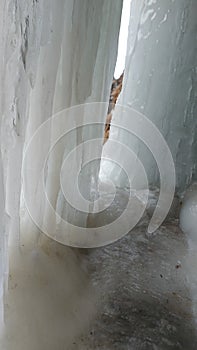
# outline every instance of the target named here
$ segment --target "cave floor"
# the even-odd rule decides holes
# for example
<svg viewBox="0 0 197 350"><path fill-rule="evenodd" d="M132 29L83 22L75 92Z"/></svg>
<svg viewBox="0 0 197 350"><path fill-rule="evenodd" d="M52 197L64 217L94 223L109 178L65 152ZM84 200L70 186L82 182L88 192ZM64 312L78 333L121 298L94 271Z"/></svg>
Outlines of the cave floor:
<svg viewBox="0 0 197 350"><path fill-rule="evenodd" d="M162 350L179 349L188 350L197 349L197 292L196 255L197 249L190 245L185 236L179 228L177 219L169 219L152 235L147 234L148 217L144 217L136 227L122 239L113 244L98 249L71 249L50 240L45 237L39 238L31 232L35 240L30 246L21 237L21 246L19 250L14 247L10 253L10 269L9 288L5 300L5 315L6 327L1 346L1 350L91 350L95 349L108 350Z"/></svg>
<svg viewBox="0 0 197 350"><path fill-rule="evenodd" d="M177 220L170 219L152 236L146 234L146 222L142 223L123 239L110 246L93 250L88 252L88 267L91 271L91 277L98 294L98 313L88 332L81 337L78 344L73 344L73 349L96 349L109 350L114 349L131 350L140 350L197 349L197 325L195 321L196 304L194 298L197 290L196 285L196 251L189 249L185 236L178 227Z"/></svg>

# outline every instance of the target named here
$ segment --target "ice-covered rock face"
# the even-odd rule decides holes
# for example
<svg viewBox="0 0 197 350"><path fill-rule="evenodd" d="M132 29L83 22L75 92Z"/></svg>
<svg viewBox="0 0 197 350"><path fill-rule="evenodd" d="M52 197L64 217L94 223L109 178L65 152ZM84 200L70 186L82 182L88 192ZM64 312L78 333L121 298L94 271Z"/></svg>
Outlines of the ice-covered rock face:
<svg viewBox="0 0 197 350"><path fill-rule="evenodd" d="M183 202L182 208L180 214L180 226L184 233L186 233L191 240L197 244L197 184L193 184L186 192L184 197Z"/></svg>
<svg viewBox="0 0 197 350"><path fill-rule="evenodd" d="M35 321L41 318L35 313L38 309L42 314L40 328L45 325L46 339L49 332L55 343L50 345L55 348L65 331L62 326L66 312L72 315L73 324L68 323L69 330L82 313L71 306L78 300L83 304L82 314L88 310L88 302L91 292L83 295L86 290L86 277L81 269L80 261L68 251L51 242L42 241L38 232L25 224L19 235L20 218L19 213L22 181L28 184L35 181L38 172L35 163L41 161L44 149L54 132L53 122L46 138L42 138L28 162L32 168L32 174L25 173L21 176L21 170L24 148L37 128L53 114L77 104L83 104L98 101L108 101L117 52L118 34L121 14L122 0L34 0L1 0L0 5L0 61L2 69L0 73L1 101L0 107L1 115L0 194L0 319L3 320L3 294L5 281L10 273L10 292L6 295L10 310L8 310L8 329L13 332L9 337L11 349L16 350L15 338L20 349L21 329L25 338L25 350L29 347L29 333L32 321L28 315L34 313ZM197 125L195 100L196 80L195 34L196 16L196 0L148 0L132 0L125 76L120 103L134 108L146 115L159 129L167 141L174 158L177 174L177 190L184 189L196 176L196 135ZM103 128L90 127L87 131L75 130L70 138L61 143L48 161L46 176L46 189L54 207L79 224L86 223L87 215L80 217L76 215L76 211L65 205L61 197L59 176L64 157L70 146L77 147L83 140L84 136L103 138ZM138 140L133 141L131 135L118 130L116 138L132 146L146 168L151 183L158 184L158 174L153 158ZM184 231L195 238L196 208L196 190L191 195L186 196L181 213L181 225ZM84 196L87 196L97 188L99 162L86 170L81 177ZM36 212L56 230L56 221L51 219L48 211L40 211L41 199L38 186L32 199ZM87 158L90 151L82 147L76 158L76 162L85 168ZM52 333L54 312L60 319L60 329L55 338ZM122 169L112 175L123 188L126 182ZM34 322L35 332L31 332L32 350L37 349L37 322ZM95 120L105 123L106 111L101 114L95 113ZM102 142L96 151L99 157L102 149ZM19 314L21 322L19 331L15 326L18 322ZM8 250L11 257L9 269L7 262ZM70 179L73 175L73 168L69 167ZM23 301L24 289L28 297ZM42 341L43 336L39 333L38 341ZM67 304L71 295L73 304ZM26 314L26 306L29 306L30 313ZM122 152L123 162L128 163ZM82 281L85 285L81 292ZM141 178L137 176L140 186ZM9 251L7 244L9 235ZM65 276L69 277L68 284Z"/></svg>
<svg viewBox="0 0 197 350"><path fill-rule="evenodd" d="M165 1L161 0L148 1L144 0L132 0L127 53L124 83L119 103L135 108L149 118L160 130L168 144L172 153L176 168L177 188L184 190L190 183L196 179L197 173L196 141L197 137L197 121L196 114L197 110L196 97L197 86L196 69L196 22L197 4L196 0ZM158 182L159 176L153 157L143 144L130 135L130 144L145 166L150 182L154 184ZM124 141L127 134L120 129L117 139Z"/></svg>
<svg viewBox="0 0 197 350"><path fill-rule="evenodd" d="M33 157L29 160L34 166L32 170L31 179L24 175L21 180L21 170L24 146L39 126L54 113L80 103L109 100L110 87L116 60L119 28L121 15L122 1L104 0L99 1L63 0L59 1L43 0L36 1L28 0L15 1L11 0L7 1L1 0L0 5L0 54L1 70L0 74L1 100L0 106L1 116L1 147L2 161L0 160L0 191L1 195L0 212L0 227L1 233L0 244L0 300L3 294L3 286L7 250L7 236L14 250L19 248L19 214L22 180L28 182L33 181L37 170L33 160L38 160L42 153L47 138L37 145L37 149ZM48 170L55 168L56 172L53 177L48 176L46 182L47 190L54 205L59 205L58 198L60 187L58 176L65 150L71 140L67 140L59 149L58 157L50 159ZM95 164L87 175L96 184L99 165ZM73 145L77 146L82 140L82 132L78 129L72 136ZM103 138L103 128L95 130L90 128L88 132ZM95 113L95 118L104 123L107 110L101 115ZM86 152L82 150L77 159L86 160ZM40 203L39 191L35 196L35 203ZM88 194L90 181L86 181L87 188L83 190ZM5 211L8 218L5 225ZM102 143L99 150L101 154ZM80 164L83 168L83 160ZM72 177L72 169L69 170ZM5 205L3 199L5 195Z"/></svg>

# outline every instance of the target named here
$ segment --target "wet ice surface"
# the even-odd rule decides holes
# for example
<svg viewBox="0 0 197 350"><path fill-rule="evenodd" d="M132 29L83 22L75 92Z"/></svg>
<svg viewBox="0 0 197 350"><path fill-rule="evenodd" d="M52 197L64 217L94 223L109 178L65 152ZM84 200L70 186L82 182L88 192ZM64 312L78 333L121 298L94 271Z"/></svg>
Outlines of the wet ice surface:
<svg viewBox="0 0 197 350"><path fill-rule="evenodd" d="M178 227L178 219L170 218L152 235L147 235L147 228L151 213L151 206L149 206L149 212L145 214L138 226L122 239L112 245L101 248L89 250L70 249L32 232L29 240L22 237L20 251L10 256L10 269L9 292L6 298L6 335L1 350L55 350L91 350L95 349L110 350L118 349L122 350L165 349L197 349L197 331L195 323L196 314L195 297L197 288L196 273L196 251L193 245L191 253L186 237ZM113 207L113 216L119 210L118 203L122 206L126 196L119 192L115 207ZM112 214L109 210L107 215Z"/></svg>

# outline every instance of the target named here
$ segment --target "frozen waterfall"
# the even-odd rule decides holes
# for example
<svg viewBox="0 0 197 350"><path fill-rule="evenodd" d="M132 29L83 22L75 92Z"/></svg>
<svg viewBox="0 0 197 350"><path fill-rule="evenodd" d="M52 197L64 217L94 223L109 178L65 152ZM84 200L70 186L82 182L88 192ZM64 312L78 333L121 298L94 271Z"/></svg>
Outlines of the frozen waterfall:
<svg viewBox="0 0 197 350"><path fill-rule="evenodd" d="M196 252L195 240L196 228L197 135L196 18L197 0L131 0L130 14L123 87L112 116L109 140L103 146L103 131L108 108L111 84L116 64L123 0L0 0L0 87L1 134L0 173L0 337L1 350L90 349L148 349L151 341L154 349L197 349L197 331L193 324L197 318L197 280L195 270L196 257L190 255L189 236L194 242L192 249ZM136 307L125 318L124 329L102 331L103 317L113 319L119 300L123 300L120 307L125 306L123 314L131 308L124 303L132 294L132 305L137 299L138 292L141 305L156 298L162 315L158 330L158 339L146 325L146 318L140 317L144 338L142 342L136 333L126 333L136 322ZM103 246L116 241L114 245L87 253L67 247L92 248ZM184 308L179 311L173 288L179 291ZM95 344L85 335L92 325L100 331L90 332ZM113 288L110 298L116 298L109 302L104 296ZM188 322L184 329L182 323L188 310ZM130 234L118 243L120 238L133 231L133 242ZM145 306L153 319L151 308ZM120 340L126 334L124 346ZM179 211L182 231L179 227ZM187 343L192 336L193 343ZM141 294L148 296L142 300ZM163 307L164 299L168 305Z"/></svg>

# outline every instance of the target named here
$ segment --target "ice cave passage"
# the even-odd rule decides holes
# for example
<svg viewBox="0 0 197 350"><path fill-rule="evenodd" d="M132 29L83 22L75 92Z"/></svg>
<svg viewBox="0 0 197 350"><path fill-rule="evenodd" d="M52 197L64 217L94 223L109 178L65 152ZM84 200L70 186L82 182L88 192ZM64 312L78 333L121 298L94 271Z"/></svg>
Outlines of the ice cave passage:
<svg viewBox="0 0 197 350"><path fill-rule="evenodd" d="M197 103L197 49L197 0L0 0L0 125L1 129L0 146L0 341L0 350L150 350L197 350Z"/></svg>

